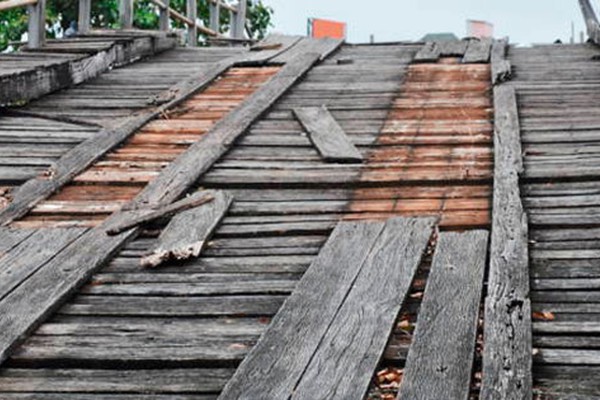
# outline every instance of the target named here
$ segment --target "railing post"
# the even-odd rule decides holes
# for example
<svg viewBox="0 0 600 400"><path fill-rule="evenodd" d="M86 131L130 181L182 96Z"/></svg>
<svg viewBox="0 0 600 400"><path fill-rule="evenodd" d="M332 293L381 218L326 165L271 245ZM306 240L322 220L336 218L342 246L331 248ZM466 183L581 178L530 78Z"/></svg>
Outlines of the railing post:
<svg viewBox="0 0 600 400"><path fill-rule="evenodd" d="M214 1L209 1L209 8L210 16L209 25L210 29L211 29L216 32L219 32L220 20L220 0L216 0Z"/></svg>
<svg viewBox="0 0 600 400"><path fill-rule="evenodd" d="M168 31L170 27L170 14L169 10L170 4L170 0L162 0L162 1L165 6L165 8L160 7L159 14L159 29L162 31Z"/></svg>
<svg viewBox="0 0 600 400"><path fill-rule="evenodd" d="M77 28L79 33L83 34L88 33L90 29L91 19L91 0L79 0L78 28Z"/></svg>
<svg viewBox="0 0 600 400"><path fill-rule="evenodd" d="M231 21L232 29L231 33L233 38L239 39L243 39L245 36L246 9L247 5L246 0L240 0L236 8L237 12L231 14Z"/></svg>
<svg viewBox="0 0 600 400"><path fill-rule="evenodd" d="M186 11L187 16L192 22L193 20L193 25L188 25L188 46L196 46L198 37L197 29L196 25L197 15L197 0L186 0L186 6L187 10Z"/></svg>
<svg viewBox="0 0 600 400"><path fill-rule="evenodd" d="M120 5L119 9L120 17L120 23L121 29L133 29L133 10L134 6L133 4L133 0L120 0Z"/></svg>
<svg viewBox="0 0 600 400"><path fill-rule="evenodd" d="M28 6L29 19L28 22L28 47L33 49L42 47L45 43L45 18L46 0L38 0L36 4Z"/></svg>

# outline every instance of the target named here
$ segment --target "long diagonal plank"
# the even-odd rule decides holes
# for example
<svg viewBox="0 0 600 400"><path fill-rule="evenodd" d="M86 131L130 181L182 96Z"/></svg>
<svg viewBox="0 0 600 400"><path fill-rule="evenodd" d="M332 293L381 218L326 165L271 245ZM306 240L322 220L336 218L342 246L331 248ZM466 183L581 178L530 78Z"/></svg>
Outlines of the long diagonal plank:
<svg viewBox="0 0 600 400"><path fill-rule="evenodd" d="M487 63L490 59L490 55L492 43L491 39L484 38L479 40L475 39L470 40L466 51L464 56L462 60L463 63Z"/></svg>
<svg viewBox="0 0 600 400"><path fill-rule="evenodd" d="M321 107L309 107L295 108L294 113L307 132L310 140L314 145L323 159L330 162L345 162L352 163L361 162L363 159L362 155L352 143L349 138L325 106Z"/></svg>
<svg viewBox="0 0 600 400"><path fill-rule="evenodd" d="M136 236L139 230L135 228L116 236L107 236L106 230L130 218L135 211L122 211L114 214L102 224L86 233L45 265L24 283L17 288L0 303L0 363L4 362L21 340L65 301L101 267L129 240ZM322 55L310 53L295 58L279 70L277 74L244 103L206 133L201 141L192 146L169 166L137 197L123 208L129 210L136 209L141 202L152 204L167 204L181 197L213 163L230 148L234 140L238 137L280 97L295 83L309 71Z"/></svg>
<svg viewBox="0 0 600 400"><path fill-rule="evenodd" d="M39 229L25 240L15 247L3 257L0 257L0 301L10 293L15 288L36 272L40 268L49 260L56 255L86 231L86 228L71 228L69 229Z"/></svg>
<svg viewBox="0 0 600 400"><path fill-rule="evenodd" d="M451 399L468 399L476 339L479 311L487 251L488 231L469 231L464 233L442 233L438 241L418 318L417 328L408 355L398 398L408 399L435 400L446 398Z"/></svg>
<svg viewBox="0 0 600 400"><path fill-rule="evenodd" d="M0 212L0 225L6 225L23 216L37 204L50 196L99 159L109 151L124 141L147 123L161 115L167 110L176 106L198 91L204 88L229 69L237 65L244 65L256 63L262 64L282 53L299 41L296 36L285 40L285 45L278 49L259 52L244 53L213 64L210 68L200 70L198 74L173 86L158 97L165 99L164 103L158 107L153 107L126 119L121 123L110 128L102 129L97 135L75 147L59 159L52 167L48 177L39 177L30 180L11 193L12 199L11 203ZM275 40L277 38L267 38L267 40Z"/></svg>
<svg viewBox="0 0 600 400"><path fill-rule="evenodd" d="M220 399L288 399L351 287L375 242L383 230L384 223L376 222L367 223L341 222L335 229L316 259L307 271L292 294L286 301L271 323L269 328L240 366L221 394Z"/></svg>
<svg viewBox="0 0 600 400"><path fill-rule="evenodd" d="M199 256L224 217L232 203L233 197L223 191L213 191L214 200L209 203L178 214L169 223L160 235L156 248L148 255L142 258L141 265L147 267L155 267L171 259L181 260Z"/></svg>
<svg viewBox="0 0 600 400"><path fill-rule="evenodd" d="M425 218L397 218L387 221L383 232L376 242L343 304L320 344L294 392L292 399L318 400L333 399L363 399L367 392L375 370L381 358L401 307L408 293L432 232L434 220Z"/></svg>
<svg viewBox="0 0 600 400"><path fill-rule="evenodd" d="M488 293L485 301L484 330L483 376L481 398L485 400L496 399L528 399L532 397L532 353L531 310L529 287L528 254L528 233L527 220L520 197L519 176L523 169L519 122L515 89L504 84L494 87L495 131L494 135L495 159L492 223Z"/></svg>
<svg viewBox="0 0 600 400"><path fill-rule="evenodd" d="M4 228L0 228L0 257L1 257L15 246L22 242L35 232L35 230L17 229Z"/></svg>

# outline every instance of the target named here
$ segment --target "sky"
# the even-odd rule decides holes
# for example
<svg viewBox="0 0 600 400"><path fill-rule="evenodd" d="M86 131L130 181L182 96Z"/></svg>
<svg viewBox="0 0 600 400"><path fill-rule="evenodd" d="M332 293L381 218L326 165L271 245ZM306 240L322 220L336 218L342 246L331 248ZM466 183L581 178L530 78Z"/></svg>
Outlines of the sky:
<svg viewBox="0 0 600 400"><path fill-rule="evenodd" d="M513 44L549 43L559 39L567 43L571 36L571 22L575 23L576 41L579 41L579 32L584 30L584 24L577 0L383 0L262 0L274 9L274 32L292 34L306 34L307 19L312 17L336 20L346 22L348 41L352 43L368 42L372 33L376 41L418 40L428 32L453 32L459 37L466 36L466 19L486 20L494 24L496 37L508 36ZM592 0L595 6L597 0Z"/></svg>

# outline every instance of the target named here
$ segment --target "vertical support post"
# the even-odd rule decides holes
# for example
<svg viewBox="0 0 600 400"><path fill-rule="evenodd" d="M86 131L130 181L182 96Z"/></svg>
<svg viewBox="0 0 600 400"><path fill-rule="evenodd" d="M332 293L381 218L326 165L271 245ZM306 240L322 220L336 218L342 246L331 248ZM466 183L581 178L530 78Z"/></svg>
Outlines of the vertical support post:
<svg viewBox="0 0 600 400"><path fill-rule="evenodd" d="M78 32L83 34L88 33L90 29L91 19L91 0L79 0L79 4L78 25Z"/></svg>
<svg viewBox="0 0 600 400"><path fill-rule="evenodd" d="M162 0L162 1L165 6L165 8L160 7L159 16L159 29L162 31L168 31L170 28L170 14L169 10L170 4L170 0Z"/></svg>
<svg viewBox="0 0 600 400"><path fill-rule="evenodd" d="M133 29L133 18L134 0L120 0L120 6L119 10L120 16L120 23L121 29Z"/></svg>
<svg viewBox="0 0 600 400"><path fill-rule="evenodd" d="M209 6L210 18L209 25L210 29L211 29L216 32L219 32L220 22L220 0L216 0L214 1L209 1Z"/></svg>
<svg viewBox="0 0 600 400"><path fill-rule="evenodd" d="M188 27L188 46L197 46L197 42L198 36L196 23L197 17L197 0L186 0L186 13L188 18L194 22L194 24Z"/></svg>
<svg viewBox="0 0 600 400"><path fill-rule="evenodd" d="M28 47L33 49L42 47L45 43L45 18L46 0L38 0L36 4L30 5L28 7L29 18L28 23Z"/></svg>
<svg viewBox="0 0 600 400"><path fill-rule="evenodd" d="M243 39L245 36L245 26L246 18L247 0L239 0L238 4L236 8L237 9L237 13L231 15L232 21L232 37L238 39Z"/></svg>

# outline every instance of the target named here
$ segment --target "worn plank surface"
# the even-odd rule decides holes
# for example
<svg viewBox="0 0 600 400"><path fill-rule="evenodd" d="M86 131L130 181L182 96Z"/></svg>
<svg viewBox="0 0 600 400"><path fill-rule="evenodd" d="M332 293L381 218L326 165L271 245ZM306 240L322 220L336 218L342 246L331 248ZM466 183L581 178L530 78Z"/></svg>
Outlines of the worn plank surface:
<svg viewBox="0 0 600 400"><path fill-rule="evenodd" d="M487 252L488 231L469 231L464 233L442 233L439 238L418 318L418 324L411 347L410 347L398 398L438 399L442 398L469 399L471 374L474 357L475 343Z"/></svg>
<svg viewBox="0 0 600 400"><path fill-rule="evenodd" d="M424 63L435 62L439 59L440 55L440 48L436 42L428 42L416 53L414 60L416 62L422 62Z"/></svg>
<svg viewBox="0 0 600 400"><path fill-rule="evenodd" d="M532 389L531 366L531 309L529 296L528 239L527 219L521 202L519 184L519 175L523 168L521 152L520 129L515 90L511 86L502 85L494 87L495 128L494 142L495 156L493 206L488 291L485 303L485 312L483 368L482 399L530 398Z"/></svg>
<svg viewBox="0 0 600 400"><path fill-rule="evenodd" d="M172 218L159 237L157 247L141 259L141 266L155 267L170 259L181 260L200 256L208 241L212 236L227 212L233 201L233 197L222 190L210 193L214 199L209 203L178 214Z"/></svg>
<svg viewBox="0 0 600 400"><path fill-rule="evenodd" d="M483 39L473 39L469 40L469 44L462 60L464 64L465 63L485 63L489 62L490 58L490 54L492 46L492 40L485 38Z"/></svg>
<svg viewBox="0 0 600 400"><path fill-rule="evenodd" d="M301 280L295 290L272 321L268 331L259 341L237 370L220 395L220 399L255 398L286 398L290 396L333 319L360 271L371 248L378 239L384 226L383 222L363 223L342 222L336 228L316 259ZM314 296L315 289L319 289L319 296ZM323 302L323 297L329 301Z"/></svg>
<svg viewBox="0 0 600 400"><path fill-rule="evenodd" d="M314 354L293 394L291 399L359 399L365 397L375 369L379 362L399 311L404 302L431 235L434 219L414 219L396 218L388 220L381 235L377 240L347 296Z"/></svg>
<svg viewBox="0 0 600 400"><path fill-rule="evenodd" d="M315 146L324 160L330 162L349 162L351 163L360 162L364 159L361 154L352 143L346 134L327 109L325 106L318 108L303 107L294 109L294 113L307 132L311 141Z"/></svg>

